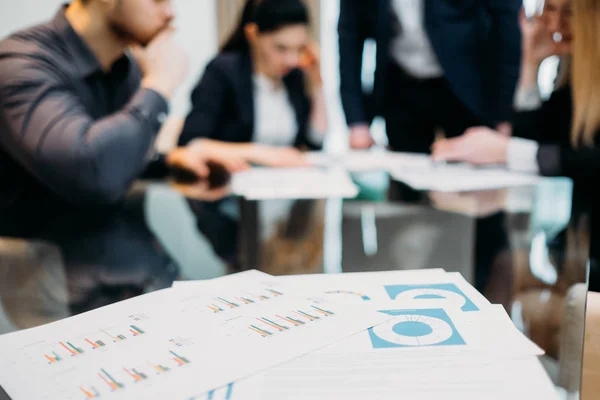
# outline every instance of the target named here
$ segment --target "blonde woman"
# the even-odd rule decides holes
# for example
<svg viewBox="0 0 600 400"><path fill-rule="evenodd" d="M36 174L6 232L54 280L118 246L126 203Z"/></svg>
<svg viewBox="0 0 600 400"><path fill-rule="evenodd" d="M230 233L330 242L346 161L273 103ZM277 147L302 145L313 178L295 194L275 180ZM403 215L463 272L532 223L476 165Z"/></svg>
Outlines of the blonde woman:
<svg viewBox="0 0 600 400"><path fill-rule="evenodd" d="M600 40L595 37L585 38L587 32L573 32L572 28L579 27L577 31L585 31L585 23L594 24L587 11L575 16L575 8L586 9L586 0L546 0L543 14L528 20L522 14L521 23L523 34L523 52L521 72L515 99L515 114L513 118L512 138L489 129L481 127L470 129L461 137L437 142L433 147L433 158L438 160L463 161L479 164L506 164L508 168L550 176L565 175L574 177L589 169L578 167L589 158L589 152L592 147L593 128L580 112L577 119L573 119L574 106L580 110L587 106L589 95L582 92L581 76L589 76L598 67L589 57L594 50L581 47L600 47ZM563 72L568 66L571 73L562 79L558 79L555 90L548 101L542 102L537 84L540 65L546 58L559 54L563 59ZM591 83L583 83L584 89L593 90ZM572 102L572 94L579 91L580 96ZM599 1L591 0L590 3L600 3ZM578 85L573 79L579 79ZM599 78L595 84L600 85ZM575 23L576 18L581 22ZM595 128L600 129L600 124Z"/></svg>
<svg viewBox="0 0 600 400"><path fill-rule="evenodd" d="M513 137L507 137L485 128L478 128L468 131L462 137L442 141L433 147L433 159L464 161L476 164L506 164L509 169L539 173L544 176L565 176L573 179L575 186L575 205L587 212L591 212L591 253L590 290L600 290L600 271L595 261L600 255L600 220L595 209L600 198L597 187L600 175L600 0L547 0L544 15L531 21L523 19L524 53L520 82L515 104L516 112L513 121ZM561 55L568 63L568 75L557 86L549 100L543 103L540 99L537 88L537 73L541 61L551 55Z"/></svg>

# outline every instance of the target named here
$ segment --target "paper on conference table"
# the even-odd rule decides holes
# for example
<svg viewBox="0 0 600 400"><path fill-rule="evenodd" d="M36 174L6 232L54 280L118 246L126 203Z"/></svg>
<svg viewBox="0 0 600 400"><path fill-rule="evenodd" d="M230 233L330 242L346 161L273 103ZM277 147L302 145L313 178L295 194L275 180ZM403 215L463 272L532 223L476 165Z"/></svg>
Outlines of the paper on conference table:
<svg viewBox="0 0 600 400"><path fill-rule="evenodd" d="M317 165L340 166L351 172L358 172L376 170L386 170L395 180L403 182L417 190L422 190L446 192L456 192L498 189L512 187L532 186L537 184L540 178L538 176L509 171L499 167L474 167L465 163L451 164L437 163L432 160L430 155L422 153L411 153L365 150L356 150L338 154L328 154L317 152L307 154L309 161Z"/></svg>
<svg viewBox="0 0 600 400"><path fill-rule="evenodd" d="M334 274L312 274L272 277L271 280L281 285L286 285L301 293L311 293L330 299L336 303L353 304L365 303L374 308L387 307L394 304L401 304L410 303L416 300L430 306L456 306L467 312L478 311L491 305L486 298L464 279L460 273L448 273L441 269L426 269L424 270L413 270L374 272L365 272ZM207 281L174 282L173 287L205 285ZM256 273L252 275L259 278L261 273Z"/></svg>
<svg viewBox="0 0 600 400"><path fill-rule="evenodd" d="M518 333L501 307L494 306L478 313L461 312L457 309L407 309L389 310L397 313L397 318L335 344L249 378L255 388L246 390L244 398L252 399L303 398L331 399L366 398L396 398L401 394L404 398L417 399L437 398L441 394L470 399L524 399L537 398L552 399L555 394L552 384L535 357L544 352ZM416 324L431 325L430 334Z"/></svg>
<svg viewBox="0 0 600 400"><path fill-rule="evenodd" d="M326 346L385 321L391 317L363 307L337 304L324 299L296 295L282 286L246 276L230 277L201 286L166 290L132 299L45 326L0 337L0 384L13 399L61 399L103 398L187 399L220 387Z"/></svg>
<svg viewBox="0 0 600 400"><path fill-rule="evenodd" d="M457 192L487 190L515 187L530 186L536 185L541 179L537 176L508 171L500 168L476 168L465 165L442 165L437 166L433 164L426 168L407 168L400 166L393 168L389 171L393 178L406 184L417 190L423 190L445 192Z"/></svg>
<svg viewBox="0 0 600 400"><path fill-rule="evenodd" d="M441 269L429 269L425 270L395 271L360 273L328 274L320 274L277 277L283 283L292 283L297 288L323 294L337 302L352 303L366 302L377 308L381 305L400 304L417 300L433 306L453 305L459 307L464 311L478 311L483 308L490 306L490 302L458 273L448 273Z"/></svg>
<svg viewBox="0 0 600 400"><path fill-rule="evenodd" d="M351 179L347 172L341 169L312 167L300 168L267 168L258 167L232 175L232 189L233 193L244 197L250 200L277 199L310 199L333 198L354 198L358 193L358 189Z"/></svg>
<svg viewBox="0 0 600 400"><path fill-rule="evenodd" d="M345 152L336 154L320 152L310 152L306 154L308 161L314 165L327 166L336 166L341 167L351 172L361 172L381 170L388 171L398 167L407 168L427 168L432 164L431 159L427 154L392 152L385 150L371 149L369 150L352 150Z"/></svg>
<svg viewBox="0 0 600 400"><path fill-rule="evenodd" d="M395 365L395 358L383 357L362 357L358 359L340 359L325 355L308 362L299 360L265 372L249 379L253 384L254 388L245 392L242 398L250 400L257 399L264 400L293 399L360 400L369 398L396 400L400 398L415 400L436 400L442 398L458 398L462 400L524 400L539 399L558 400L557 392L553 384L536 357L528 357L483 364L467 364L461 359L434 363L418 358L413 359L411 364Z"/></svg>

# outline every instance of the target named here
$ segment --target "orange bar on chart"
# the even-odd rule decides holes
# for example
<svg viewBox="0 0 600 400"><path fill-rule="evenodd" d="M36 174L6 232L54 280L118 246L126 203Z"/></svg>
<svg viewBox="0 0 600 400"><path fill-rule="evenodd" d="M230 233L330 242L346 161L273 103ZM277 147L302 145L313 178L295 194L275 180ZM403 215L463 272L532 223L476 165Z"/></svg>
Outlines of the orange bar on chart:
<svg viewBox="0 0 600 400"><path fill-rule="evenodd" d="M276 329L281 332L281 331L285 331L285 329L278 326L262 319L256 318L257 320L266 324Z"/></svg>
<svg viewBox="0 0 600 400"><path fill-rule="evenodd" d="M128 369L124 368L123 368L127 374L128 374L137 382L142 380L138 375L131 373Z"/></svg>
<svg viewBox="0 0 600 400"><path fill-rule="evenodd" d="M295 326L300 326L301 324L296 321L290 319L279 315L276 315L277 317L286 321L293 324Z"/></svg>
<svg viewBox="0 0 600 400"><path fill-rule="evenodd" d="M80 389L88 399L92 399L95 398L95 395L90 392L86 390L82 387L80 387Z"/></svg>
<svg viewBox="0 0 600 400"><path fill-rule="evenodd" d="M64 342L59 342L60 345L67 350L73 355L77 355L77 353L76 352L72 350L63 343Z"/></svg>

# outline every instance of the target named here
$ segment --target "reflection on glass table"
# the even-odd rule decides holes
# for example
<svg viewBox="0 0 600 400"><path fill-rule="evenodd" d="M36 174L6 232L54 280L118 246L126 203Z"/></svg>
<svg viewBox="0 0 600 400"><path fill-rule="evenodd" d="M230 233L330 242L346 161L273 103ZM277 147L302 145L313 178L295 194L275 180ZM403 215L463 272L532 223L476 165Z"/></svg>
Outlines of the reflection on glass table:
<svg viewBox="0 0 600 400"><path fill-rule="evenodd" d="M464 193L407 192L395 182L381 180L381 185L368 185L355 199L285 200L251 201L232 196L229 187L211 188L200 185L140 185L125 204L113 209L67 216L44 229L38 241L0 240L0 332L22 329L53 321L147 292L167 287L176 279L224 274L255 267L275 275L437 268L460 272L492 302L503 305L517 326L545 350L544 364L555 383L576 394L579 389L589 235L585 210L580 210L569 201L573 189L565 180L545 181L536 187ZM222 265L222 269L209 267L204 258L184 257L183 253L196 255L199 247L202 254L210 252Z"/></svg>

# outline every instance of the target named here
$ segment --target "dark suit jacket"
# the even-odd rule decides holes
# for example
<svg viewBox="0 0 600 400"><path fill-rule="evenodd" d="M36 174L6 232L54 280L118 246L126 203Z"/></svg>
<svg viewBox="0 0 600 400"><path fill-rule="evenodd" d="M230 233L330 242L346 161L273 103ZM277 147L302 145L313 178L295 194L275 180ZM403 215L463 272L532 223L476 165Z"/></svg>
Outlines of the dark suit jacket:
<svg viewBox="0 0 600 400"><path fill-rule="evenodd" d="M219 55L209 63L199 83L192 93L192 109L186 119L179 143L184 145L197 138L207 138L229 142L252 142L254 127L254 104L252 72L252 64L250 56L243 52L227 52ZM309 119L311 108L311 103L306 93L304 76L302 71L294 70L284 78L284 83L287 89L290 101L296 113L297 123L299 128L294 146L301 147L317 148L308 139Z"/></svg>
<svg viewBox="0 0 600 400"><path fill-rule="evenodd" d="M573 212L591 214L591 257L597 262L592 264L590 284L594 286L594 290L600 290L600 267L597 263L600 258L600 216L597 209L600 199L600 195L597 188L600 177L600 131L595 136L595 147L584 147L574 148L571 143L572 105L571 86L564 86L553 93L549 100L545 102L539 110L515 113L513 120L513 135L537 141L541 144L537 156L540 173L544 176L563 176L573 179L574 186Z"/></svg>
<svg viewBox="0 0 600 400"><path fill-rule="evenodd" d="M549 100L545 102L539 110L515 113L513 120L513 135L537 141L541 144L539 149L538 160L541 174L545 176L566 176L577 182L591 184L598 183L597 179L600 175L600 132L595 136L596 148L585 147L573 148L571 141L572 107L571 86L564 86L553 93Z"/></svg>
<svg viewBox="0 0 600 400"><path fill-rule="evenodd" d="M522 0L425 0L426 13L425 24L429 38L450 85L458 97L483 121L490 124L508 121L520 67L521 39L518 17ZM389 50L390 42L397 30L391 0L341 0L339 26L341 97L348 125L368 122L382 113L387 65L390 61ZM362 58L365 39L374 39L378 48L373 92L369 95L363 93L361 79Z"/></svg>

